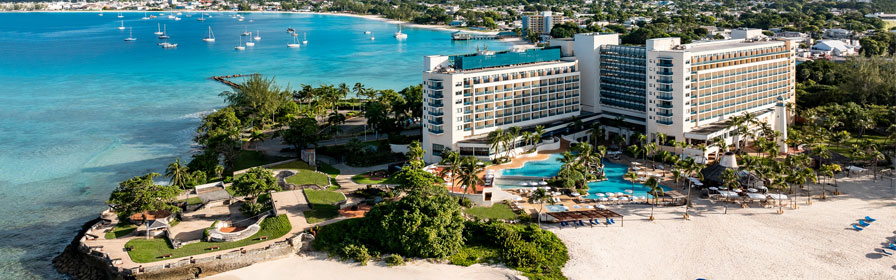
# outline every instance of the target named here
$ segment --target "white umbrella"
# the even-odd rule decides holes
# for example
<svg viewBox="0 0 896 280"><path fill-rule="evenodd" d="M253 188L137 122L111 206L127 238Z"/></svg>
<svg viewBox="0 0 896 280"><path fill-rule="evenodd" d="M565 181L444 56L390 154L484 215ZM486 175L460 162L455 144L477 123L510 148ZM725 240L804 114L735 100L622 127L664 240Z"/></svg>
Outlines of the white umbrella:
<svg viewBox="0 0 896 280"><path fill-rule="evenodd" d="M530 185L526 182L520 182L519 185L523 186L527 186Z"/></svg>
<svg viewBox="0 0 896 280"><path fill-rule="evenodd" d="M538 183L539 185L544 186L548 184L546 181L542 181Z"/></svg>
<svg viewBox="0 0 896 280"><path fill-rule="evenodd" d="M749 192L753 192L754 193L758 191L757 189L753 188L749 188L748 190Z"/></svg>
<svg viewBox="0 0 896 280"><path fill-rule="evenodd" d="M636 166L631 168L633 170L637 170L635 171L640 170L641 170L641 168Z"/></svg>
<svg viewBox="0 0 896 280"><path fill-rule="evenodd" d="M585 205L584 208L589 209L593 209L594 207L590 205Z"/></svg>
<svg viewBox="0 0 896 280"><path fill-rule="evenodd" d="M600 209L604 209L606 208L605 206L601 204L597 204L595 207Z"/></svg>
<svg viewBox="0 0 896 280"><path fill-rule="evenodd" d="M637 162L631 162L632 165L641 165L641 163Z"/></svg>
<svg viewBox="0 0 896 280"><path fill-rule="evenodd" d="M600 196L599 201L606 201L609 199L605 197L601 197Z"/></svg>
<svg viewBox="0 0 896 280"><path fill-rule="evenodd" d="M626 189L625 192L628 193L632 193L634 192L630 189Z"/></svg>
<svg viewBox="0 0 896 280"><path fill-rule="evenodd" d="M572 207L577 209L582 207L579 205L575 205Z"/></svg>
<svg viewBox="0 0 896 280"><path fill-rule="evenodd" d="M608 199L611 201L615 201L619 200L619 199L615 197L612 197Z"/></svg>
<svg viewBox="0 0 896 280"><path fill-rule="evenodd" d="M606 196L610 197L614 197L616 195L613 193L608 192L607 194L606 192Z"/></svg>
<svg viewBox="0 0 896 280"><path fill-rule="evenodd" d="M625 195L621 192L617 192L616 194L615 192L616 196L621 196Z"/></svg>
<svg viewBox="0 0 896 280"><path fill-rule="evenodd" d="M580 196L580 194L576 192L572 193L571 192L571 196L576 197Z"/></svg>
<svg viewBox="0 0 896 280"><path fill-rule="evenodd" d="M719 189L716 187L710 187L707 189L715 191Z"/></svg>
<svg viewBox="0 0 896 280"><path fill-rule="evenodd" d="M606 195L602 193L596 193L596 196L600 197L604 197Z"/></svg>

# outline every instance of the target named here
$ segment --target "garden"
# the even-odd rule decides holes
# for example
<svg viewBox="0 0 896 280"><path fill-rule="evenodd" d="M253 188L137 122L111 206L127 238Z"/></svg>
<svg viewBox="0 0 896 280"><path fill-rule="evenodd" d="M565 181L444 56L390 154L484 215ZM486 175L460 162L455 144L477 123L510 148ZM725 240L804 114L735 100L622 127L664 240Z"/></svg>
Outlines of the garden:
<svg viewBox="0 0 896 280"><path fill-rule="evenodd" d="M340 192L323 190L311 190L307 189L304 191L309 205L312 209L304 212L306 219L309 224L319 223L337 217L339 208L335 204L340 202L346 200L345 195Z"/></svg>

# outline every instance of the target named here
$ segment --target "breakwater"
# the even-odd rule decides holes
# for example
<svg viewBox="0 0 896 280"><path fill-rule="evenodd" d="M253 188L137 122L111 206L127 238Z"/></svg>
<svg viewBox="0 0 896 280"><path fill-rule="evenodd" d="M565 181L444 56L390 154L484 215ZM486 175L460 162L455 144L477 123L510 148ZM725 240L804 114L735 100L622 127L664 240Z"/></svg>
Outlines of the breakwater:
<svg viewBox="0 0 896 280"><path fill-rule="evenodd" d="M254 76L259 75L261 75L257 73L253 73L251 74L237 74L222 76L213 76L209 78L216 81L217 81L226 85L234 89L238 89L242 87L240 85L229 80L229 79L236 78Z"/></svg>

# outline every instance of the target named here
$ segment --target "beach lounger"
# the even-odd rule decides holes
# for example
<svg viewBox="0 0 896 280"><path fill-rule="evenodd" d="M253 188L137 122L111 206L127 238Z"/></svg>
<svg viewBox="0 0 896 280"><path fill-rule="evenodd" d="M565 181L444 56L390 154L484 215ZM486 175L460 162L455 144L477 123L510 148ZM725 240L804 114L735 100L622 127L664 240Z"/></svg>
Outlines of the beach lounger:
<svg viewBox="0 0 896 280"><path fill-rule="evenodd" d="M861 220L857 223L860 223L858 224L864 227L867 227L871 225L867 223L863 220Z"/></svg>
<svg viewBox="0 0 896 280"><path fill-rule="evenodd" d="M593 228L594 225L600 225L600 223L599 222L594 220L595 219L589 219L589 221Z"/></svg>
<svg viewBox="0 0 896 280"><path fill-rule="evenodd" d="M612 219L609 219L611 224L615 224L615 220L611 218Z"/></svg>
<svg viewBox="0 0 896 280"><path fill-rule="evenodd" d="M896 251L896 244L890 243L888 246L889 249Z"/></svg>
<svg viewBox="0 0 896 280"><path fill-rule="evenodd" d="M881 252L889 256L891 256L894 254L892 253L891 253L885 250L886 249L881 249Z"/></svg>
<svg viewBox="0 0 896 280"><path fill-rule="evenodd" d="M609 225L612 224L611 220L608 218L607 218L605 222L608 226Z"/></svg>
<svg viewBox="0 0 896 280"><path fill-rule="evenodd" d="M871 222L873 222L877 220L875 219L874 219L868 216L867 215L864 219L866 220L864 221Z"/></svg>
<svg viewBox="0 0 896 280"><path fill-rule="evenodd" d="M856 225L852 225L853 228L858 231L862 231L864 229L862 228L861 228Z"/></svg>

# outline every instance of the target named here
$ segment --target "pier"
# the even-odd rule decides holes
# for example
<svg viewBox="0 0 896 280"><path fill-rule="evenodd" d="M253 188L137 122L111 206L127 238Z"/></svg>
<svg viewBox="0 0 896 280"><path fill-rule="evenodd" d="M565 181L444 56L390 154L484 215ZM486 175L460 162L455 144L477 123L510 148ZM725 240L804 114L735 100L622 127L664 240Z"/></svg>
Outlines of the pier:
<svg viewBox="0 0 896 280"><path fill-rule="evenodd" d="M477 34L469 33L461 31L456 32L452 33L452 39L455 40L495 40L513 37L517 36L517 34L513 32L500 32L496 34L488 35L490 34Z"/></svg>
<svg viewBox="0 0 896 280"><path fill-rule="evenodd" d="M212 76L211 79L219 82L231 87L231 88L238 89L241 87L240 85L229 80L229 79L236 78L252 76L257 75L261 75L258 73L254 73L250 74L237 74L221 76Z"/></svg>

